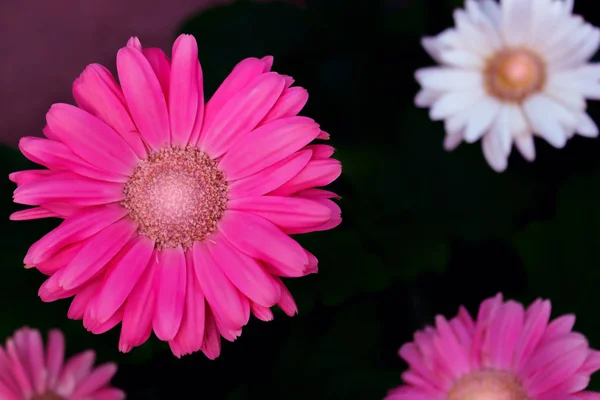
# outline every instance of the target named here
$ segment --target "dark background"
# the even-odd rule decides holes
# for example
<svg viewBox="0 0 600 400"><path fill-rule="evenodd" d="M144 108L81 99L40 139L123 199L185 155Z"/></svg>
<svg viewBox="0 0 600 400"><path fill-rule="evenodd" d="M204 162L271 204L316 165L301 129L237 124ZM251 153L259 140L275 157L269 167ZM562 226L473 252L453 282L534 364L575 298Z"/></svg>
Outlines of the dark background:
<svg viewBox="0 0 600 400"><path fill-rule="evenodd" d="M453 316L462 303L474 314L480 301L499 292L526 303L538 297L551 298L554 315L577 313L576 329L586 335L593 347L600 348L600 291L600 246L600 141L575 137L560 151L536 139L537 160L531 165L516 152L510 158L508 171L499 175L486 165L479 144L463 144L451 154L443 151L443 123L429 121L427 111L413 107L413 98L419 88L413 78L415 69L434 64L420 47L420 36L435 34L452 25L452 10L463 2L452 0L307 0L303 9L284 3L255 4L248 1L217 7L190 18L180 31L196 35L208 97L242 57L275 55L275 71L291 76L311 94L303 114L314 118L329 134L345 170L332 189L342 196L343 224L333 231L302 235L297 239L320 259L320 274L286 282L299 305L299 316L289 318L278 312L273 322L265 323L253 318L235 343L224 342L221 358L211 362L201 352L177 360L157 338L125 355L117 352L118 328L99 336L86 332L80 321L67 321L68 300L45 304L36 295L44 277L35 270L24 271L22 261L28 246L56 225L57 221L8 222L8 215L19 208L9 200L14 187L6 178L1 188L0 204L3 208L0 289L0 339L25 324L42 330L59 326L67 335L69 354L91 347L97 350L99 361L115 360L120 366L113 383L127 392L129 399L381 399L389 388L399 385L404 363L397 357L397 349L437 314ZM32 167L14 148L2 147L0 165L2 174ZM593 12L592 2L578 0L574 10L595 25L600 25L600 14ZM600 124L600 103L588 103L589 114ZM600 389L599 378L591 386Z"/></svg>

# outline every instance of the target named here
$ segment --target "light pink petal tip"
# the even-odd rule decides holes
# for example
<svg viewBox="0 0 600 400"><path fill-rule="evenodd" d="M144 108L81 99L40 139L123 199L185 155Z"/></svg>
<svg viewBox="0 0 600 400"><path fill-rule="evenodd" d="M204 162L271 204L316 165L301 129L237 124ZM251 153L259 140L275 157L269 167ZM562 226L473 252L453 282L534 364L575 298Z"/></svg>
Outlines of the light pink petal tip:
<svg viewBox="0 0 600 400"><path fill-rule="evenodd" d="M87 351L70 358L65 359L65 338L59 330L50 330L48 337L48 341L45 347L39 331L25 327L16 331L12 337L6 340L5 350L0 345L0 395L2 399L11 400L29 399L44 395L56 396L73 400L91 398L98 399L102 393L120 393L120 397L110 398L124 398L124 393L117 389L110 387L110 381L117 371L117 366L113 364L105 364L95 369L93 367L95 356L94 351Z"/></svg>
<svg viewBox="0 0 600 400"><path fill-rule="evenodd" d="M572 331L573 319L568 316L560 317L549 323L550 302L537 299L527 310L519 303L510 300L505 302L500 294L481 303L477 319L473 320L465 309L461 308L457 316L449 321L438 315L435 328L429 327L415 333L415 342L403 344L399 354L409 365L408 371L403 374L404 385L389 393L388 399L428 399L435 394L444 399L450 391L486 395L486 389L478 383L483 379L499 388L499 394L508 396L520 391L533 399L586 399L589 392L585 392L591 374L600 369L600 358L597 351L590 349L584 336Z"/></svg>

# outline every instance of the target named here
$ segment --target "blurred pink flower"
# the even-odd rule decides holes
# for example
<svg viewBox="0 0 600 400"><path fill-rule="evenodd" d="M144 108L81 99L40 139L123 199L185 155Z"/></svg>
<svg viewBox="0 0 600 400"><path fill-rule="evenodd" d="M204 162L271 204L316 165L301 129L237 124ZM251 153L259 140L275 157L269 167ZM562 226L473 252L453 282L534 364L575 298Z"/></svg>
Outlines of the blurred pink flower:
<svg viewBox="0 0 600 400"><path fill-rule="evenodd" d="M525 310L521 304L513 301L503 302L501 294L482 302L477 319L473 320L467 311L462 306L457 316L449 321L442 316L436 316L435 327L429 327L415 333L413 342L404 344L399 351L400 356L409 364L409 370L402 375L405 384L389 393L386 400L582 400L600 399L600 394L584 391L589 382L591 374L600 369L600 352L590 349L585 336L572 331L575 320L573 315L562 316L550 322L551 305L549 301L537 300Z"/></svg>
<svg viewBox="0 0 600 400"><path fill-rule="evenodd" d="M310 142L330 137L310 118L297 116L309 97L305 89L291 86L294 79L271 71L273 57L251 58L241 61L205 105L196 41L191 35L181 35L173 45L172 61L158 48L143 48L137 38L132 38L117 54L118 84L107 69L98 64L89 65L74 84L73 91L78 107L55 103L47 114L46 139L27 137L21 140L20 149L27 158L49 169L14 172L10 177L18 186L14 193L15 202L38 207L16 212L10 217L15 220L57 217L66 221L30 247L24 263L50 276L38 292L44 302L75 296L68 317L81 320L89 331L100 334L122 322L120 349L125 352L145 342L153 330L159 339L168 341L174 354L179 356L201 350L212 359L220 353L220 335L232 341L239 336L251 313L263 320L272 320L271 307L277 305L290 316L297 312L295 303L279 277L299 277L317 271L317 259L288 235L335 228L341 221L340 208L331 200L336 194L315 187L328 185L342 173L339 161L331 158L333 147Z"/></svg>
<svg viewBox="0 0 600 400"><path fill-rule="evenodd" d="M0 400L119 400L125 398L125 394L120 390L109 386L109 382L117 370L116 364L108 363L93 369L95 358L95 351L89 350L81 353L69 359L64 359L65 343L63 334L57 330L50 331L47 345L45 350L40 332L34 329L23 328L15 332L13 337L7 339L5 347L0 346Z"/></svg>

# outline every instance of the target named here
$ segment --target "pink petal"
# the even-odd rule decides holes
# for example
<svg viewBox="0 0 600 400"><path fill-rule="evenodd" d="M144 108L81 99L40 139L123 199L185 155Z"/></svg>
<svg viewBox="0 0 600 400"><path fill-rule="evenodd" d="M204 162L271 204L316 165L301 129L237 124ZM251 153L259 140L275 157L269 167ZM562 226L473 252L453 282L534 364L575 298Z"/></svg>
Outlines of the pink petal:
<svg viewBox="0 0 600 400"><path fill-rule="evenodd" d="M246 324L249 318L249 306L247 298L240 294L238 290L216 264L204 243L195 242L193 248L193 260L197 279L201 288L212 311L227 327L236 329Z"/></svg>
<svg viewBox="0 0 600 400"><path fill-rule="evenodd" d="M538 345L546 329L550 317L551 307L549 301L536 301L527 310L522 334L516 347L513 362L513 367L517 369L521 368L527 360L533 353Z"/></svg>
<svg viewBox="0 0 600 400"><path fill-rule="evenodd" d="M282 196L289 195L299 191L313 187L325 186L337 179L341 173L341 164L338 160L332 159L327 159L323 160L311 160L304 169L288 182L269 194Z"/></svg>
<svg viewBox="0 0 600 400"><path fill-rule="evenodd" d="M124 307L119 345L119 350L125 353L130 351L134 346L138 346L145 342L150 336L152 331L152 320L154 315L156 294L154 290L154 277L157 266L157 251L153 255L148 266L128 297Z"/></svg>
<svg viewBox="0 0 600 400"><path fill-rule="evenodd" d="M0 394L6 395L8 400L9 393L12 396L16 396L15 399L18 400L22 400L22 396L20 388L18 386L16 381L13 377L12 367L12 363L4 350L2 346L0 346Z"/></svg>
<svg viewBox="0 0 600 400"><path fill-rule="evenodd" d="M313 200L323 206L327 207L330 211L330 218L325 222L319 225L308 227L301 227L284 229L285 232L289 234L297 234L313 232L320 231L324 231L332 229L338 226L342 221L341 214L341 210L338 204L330 200L326 199L322 199L314 198Z"/></svg>
<svg viewBox="0 0 600 400"><path fill-rule="evenodd" d="M220 336L213 317L211 313L209 307L206 310L206 319L204 335L203 343L201 349L208 358L212 360L216 359L220 355L221 347L220 340ZM194 255L195 257L195 250Z"/></svg>
<svg viewBox="0 0 600 400"><path fill-rule="evenodd" d="M314 144L312 145L306 146L305 150L310 150L313 152L312 159L325 159L329 158L334 154L335 150L335 148L329 145L319 144Z"/></svg>
<svg viewBox="0 0 600 400"><path fill-rule="evenodd" d="M70 172L61 172L47 177L43 180L31 183L21 185L14 192L13 200L17 203L29 205L39 205L44 203L61 202L66 202L80 206L87 206L98 205L120 201L124 198L123 188L123 184L89 179Z"/></svg>
<svg viewBox="0 0 600 400"><path fill-rule="evenodd" d="M303 87L294 87L285 89L273 107L265 117L262 123L265 124L272 121L297 115L305 105L308 100L308 92Z"/></svg>
<svg viewBox="0 0 600 400"><path fill-rule="evenodd" d="M186 285L186 263L184 253L181 247L165 249L158 252L159 260L157 266L157 271L155 276L156 306L153 319L153 328L156 335L159 339L166 341L172 340L177 333L180 327L184 309Z"/></svg>
<svg viewBox="0 0 600 400"><path fill-rule="evenodd" d="M254 315L259 319L267 322L273 320L273 313L270 308L264 307L259 305L255 303L251 303L251 310L253 314Z"/></svg>
<svg viewBox="0 0 600 400"><path fill-rule="evenodd" d="M313 199L329 199L333 198L338 200L342 198L335 193L330 191L321 189L311 188L312 189L307 189L296 193L295 196L308 198Z"/></svg>
<svg viewBox="0 0 600 400"><path fill-rule="evenodd" d="M144 48L142 53L149 63L158 80L166 102L169 99L171 67L170 60L160 48Z"/></svg>
<svg viewBox="0 0 600 400"><path fill-rule="evenodd" d="M86 177L101 180L113 182L126 182L128 178L124 175L112 173L91 164L83 160L69 149L66 145L60 142L41 138L29 137L23 137L19 143L19 148L25 156L35 162L55 171L71 171Z"/></svg>
<svg viewBox="0 0 600 400"><path fill-rule="evenodd" d="M122 308L118 310L106 321L101 323L93 318L90 313L90 308L88 307L84 315L83 322L84 327L90 332L94 334L101 334L106 332L114 328L118 324L122 321L123 312Z"/></svg>
<svg viewBox="0 0 600 400"><path fill-rule="evenodd" d="M49 332L48 337L48 341L46 351L47 382L47 387L53 387L56 383L64 361L65 343L63 334L58 330L54 329Z"/></svg>
<svg viewBox="0 0 600 400"><path fill-rule="evenodd" d="M211 255L219 267L237 288L252 301L258 304L269 308L278 302L280 295L280 289L273 277L265 271L263 267L253 258L244 254L231 245L227 239L221 235L216 235L214 244L210 243L207 246Z"/></svg>
<svg viewBox="0 0 600 400"><path fill-rule="evenodd" d="M280 278L274 277L279 287L281 295L277 305L285 314L289 316L293 316L298 313L298 309L296 304L291 294Z"/></svg>
<svg viewBox="0 0 600 400"><path fill-rule="evenodd" d="M501 309L489 329L487 340L489 340L489 344L485 343L490 362L492 366L498 369L510 369L517 345L522 333L525 312L522 305L513 301L508 301Z"/></svg>
<svg viewBox="0 0 600 400"><path fill-rule="evenodd" d="M265 73L271 71L273 65L274 59L274 57L272 56L266 56L262 58L261 59L261 60L264 64L263 73Z"/></svg>
<svg viewBox="0 0 600 400"><path fill-rule="evenodd" d="M206 120L201 137L200 148L213 158L218 158L226 152L244 135L253 130L271 108L283 90L284 80L277 73L267 73L259 76L238 92L232 96L230 100L223 105L209 126Z"/></svg>
<svg viewBox="0 0 600 400"><path fill-rule="evenodd" d="M238 250L253 258L261 260L269 264L277 275L288 277L299 277L307 274L308 258L302 247L294 240L285 234L269 221L257 215L245 212L228 210L219 223L218 228L232 245Z"/></svg>
<svg viewBox="0 0 600 400"><path fill-rule="evenodd" d="M37 219L55 217L59 217L54 213L49 211L43 208L37 207L15 212L10 215L9 219L13 221L32 220Z"/></svg>
<svg viewBox="0 0 600 400"><path fill-rule="evenodd" d="M25 344L27 351L28 364L33 386L37 394L43 394L46 388L46 376L44 354L44 348L42 338L40 332L36 330L28 330L26 337L26 344Z"/></svg>
<svg viewBox="0 0 600 400"><path fill-rule="evenodd" d="M98 277L87 284L83 288L79 288L77 293L72 301L67 314L68 318L75 320L79 320L83 319L87 311L88 306L93 298L97 295L99 290L101 286L102 279Z"/></svg>
<svg viewBox="0 0 600 400"><path fill-rule="evenodd" d="M108 384L117 371L117 365L112 363L107 363L98 367L90 374L86 376L81 380L69 400L83 400Z"/></svg>
<svg viewBox="0 0 600 400"><path fill-rule="evenodd" d="M154 250L154 242L146 237L139 236L131 239L115 257L111 260L107 268L109 272L105 278L101 288L99 292L91 306L90 312L92 317L101 323L107 321L123 304L137 283L144 272L149 262Z"/></svg>
<svg viewBox="0 0 600 400"><path fill-rule="evenodd" d="M287 233L303 230L312 231L312 228L323 224L329 221L332 217L331 208L324 204L320 204L321 200L317 201L298 197L266 196L260 196L229 200L228 205L229 209L249 212L260 216L267 219L275 224Z"/></svg>
<svg viewBox="0 0 600 400"><path fill-rule="evenodd" d="M239 91L251 81L264 72L265 63L257 58L247 58L238 63L216 91L209 101L206 106L204 125L209 126L213 121L217 114L230 99Z"/></svg>
<svg viewBox="0 0 600 400"><path fill-rule="evenodd" d="M187 273L187 282L185 308L180 329L172 342L169 343L175 356L180 357L200 350L203 344L205 320L205 298L196 277L192 249L185 252L186 259Z"/></svg>
<svg viewBox="0 0 600 400"><path fill-rule="evenodd" d="M84 160L101 169L121 175L130 175L138 159L136 154L120 135L102 121L83 110L67 104L54 104L50 109L46 117L48 125L52 132L77 155Z"/></svg>
<svg viewBox="0 0 600 400"><path fill-rule="evenodd" d="M30 266L35 266L51 257L61 249L69 245L86 239L94 235L112 224L126 215L129 211L117 204L110 204L101 206L87 208L82 210L63 222L56 228L32 245L29 250L25 258L24 263Z"/></svg>
<svg viewBox="0 0 600 400"><path fill-rule="evenodd" d="M228 197L231 199L246 197L250 197L261 196L276 189L297 175L308 163L312 154L310 151L300 151L273 165L251 176L230 183L229 188Z"/></svg>
<svg viewBox="0 0 600 400"><path fill-rule="evenodd" d="M317 139L325 140L329 140L330 138L330 134L324 131L320 131L322 132L317 137Z"/></svg>
<svg viewBox="0 0 600 400"><path fill-rule="evenodd" d="M80 242L75 244L70 245L62 249L55 255L47 260L40 263L35 267L41 272L47 275L52 275L71 261L81 249L85 242Z"/></svg>
<svg viewBox="0 0 600 400"><path fill-rule="evenodd" d="M26 365L19 353L14 339L8 339L6 342L6 351L9 359L12 365L11 371L16 384L25 398L30 398L33 393L33 389L27 373Z"/></svg>
<svg viewBox="0 0 600 400"><path fill-rule="evenodd" d="M73 85L73 95L79 107L103 121L117 132L130 147L132 148L139 158L145 158L147 154L144 143L135 126L129 114L122 91L113 77L110 71L103 66L98 64L92 64L87 66L78 79L76 79Z"/></svg>
<svg viewBox="0 0 600 400"><path fill-rule="evenodd" d="M137 50L141 51L142 49L142 45L138 37L137 37L134 36L130 38L127 43L127 47L130 47Z"/></svg>
<svg viewBox="0 0 600 400"><path fill-rule="evenodd" d="M87 350L70 358L65 365L59 378L55 389L58 395L66 395L63 397L67 397L81 379L90 373L95 360L95 352L91 350Z"/></svg>
<svg viewBox="0 0 600 400"><path fill-rule="evenodd" d="M200 69L200 65L198 61L198 48L195 38L191 35L181 34L173 45L170 81L169 106L169 111L171 131L171 144L179 146L186 146L191 136L198 113L203 114L203 100L202 91L199 90L198 73Z"/></svg>
<svg viewBox="0 0 600 400"><path fill-rule="evenodd" d="M542 343L554 340L558 337L571 332L575 323L575 316L571 314L567 314L559 317L550 322L547 327L542 337L541 342Z"/></svg>
<svg viewBox="0 0 600 400"><path fill-rule="evenodd" d="M60 274L54 274L43 283L40 287L38 291L38 295L42 301L47 302L52 302L57 300L71 297L78 293L79 288L66 290L61 285L60 287L59 282Z"/></svg>
<svg viewBox="0 0 600 400"><path fill-rule="evenodd" d="M71 204L62 202L64 203L44 203L41 207L55 214L59 217L63 219L68 218L81 211L86 207L82 206L78 206Z"/></svg>
<svg viewBox="0 0 600 400"><path fill-rule="evenodd" d="M292 117L278 120L266 125L262 125L239 139L235 145L224 155L219 164L219 168L226 172L228 180L237 180L255 174L295 153L313 140L319 132L318 124L306 117Z"/></svg>
<svg viewBox="0 0 600 400"><path fill-rule="evenodd" d="M125 99L135 123L147 144L153 149L157 150L168 145L170 141L170 134L169 119L166 101L158 79L147 59L138 51L128 48L121 48L117 55L117 68Z"/></svg>
<svg viewBox="0 0 600 400"><path fill-rule="evenodd" d="M438 315L435 320L438 334L434 339L434 345L437 350L444 365L450 373L452 378L456 379L471 371L471 365L467 349L461 346L455 334L445 318Z"/></svg>
<svg viewBox="0 0 600 400"><path fill-rule="evenodd" d="M106 267L108 262L125 246L137 229L137 226L126 218L118 221L98 233L87 240L77 255L62 269L58 272L59 278L58 284L66 290L73 289L83 284L95 276Z"/></svg>
<svg viewBox="0 0 600 400"><path fill-rule="evenodd" d="M27 170L10 173L8 178L19 186L25 184L37 182L42 180L47 177L55 175L57 173L53 171L43 169L39 170Z"/></svg>
<svg viewBox="0 0 600 400"><path fill-rule="evenodd" d="M544 368L539 370L537 374L530 380L525 382L528 394L534 398L553 388L567 379L572 376L583 363L586 357L586 346L581 346L567 353L560 355L551 363Z"/></svg>

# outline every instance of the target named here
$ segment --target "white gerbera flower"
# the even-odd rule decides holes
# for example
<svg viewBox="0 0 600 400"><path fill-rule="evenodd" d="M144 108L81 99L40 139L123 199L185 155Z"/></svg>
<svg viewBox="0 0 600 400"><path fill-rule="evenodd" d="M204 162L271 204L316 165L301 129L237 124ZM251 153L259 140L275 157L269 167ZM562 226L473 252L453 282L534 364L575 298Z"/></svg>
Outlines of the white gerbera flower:
<svg viewBox="0 0 600 400"><path fill-rule="evenodd" d="M490 0L466 0L466 9L455 10L454 16L456 27L448 29L434 37L423 38L422 43L425 49L441 66L421 69L416 72L416 78L422 87L415 100L418 107L430 107L430 117L434 120L444 120L447 133L443 147L451 151L463 140L472 143L481 138L484 156L492 168L499 172L505 170L513 142L526 160L533 161L535 157L533 135L540 136L556 148L562 148L575 133L588 137L598 137L598 127L586 113L586 99L600 99L600 64L587 63L600 46L600 30L587 23L579 16L572 14L573 0Z"/></svg>

